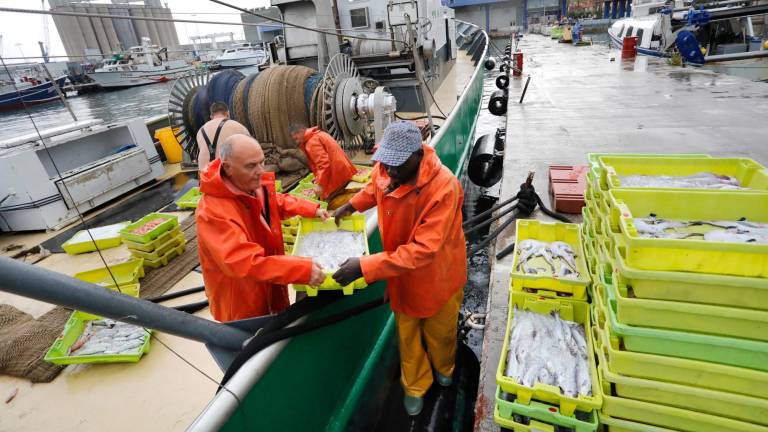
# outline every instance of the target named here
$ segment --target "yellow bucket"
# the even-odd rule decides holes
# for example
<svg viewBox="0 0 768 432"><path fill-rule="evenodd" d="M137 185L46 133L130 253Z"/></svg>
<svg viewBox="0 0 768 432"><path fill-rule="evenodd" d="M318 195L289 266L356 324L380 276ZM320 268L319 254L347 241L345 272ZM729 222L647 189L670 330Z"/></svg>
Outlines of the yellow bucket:
<svg viewBox="0 0 768 432"><path fill-rule="evenodd" d="M182 148L175 136L174 133L170 127L165 127L155 131L154 138L160 142L166 157L168 163L180 163L182 160Z"/></svg>

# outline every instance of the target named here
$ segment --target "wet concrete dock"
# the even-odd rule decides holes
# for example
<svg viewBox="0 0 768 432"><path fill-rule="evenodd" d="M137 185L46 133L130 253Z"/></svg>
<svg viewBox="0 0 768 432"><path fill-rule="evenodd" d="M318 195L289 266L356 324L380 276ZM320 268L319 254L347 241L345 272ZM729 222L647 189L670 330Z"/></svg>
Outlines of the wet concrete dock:
<svg viewBox="0 0 768 432"><path fill-rule="evenodd" d="M537 191L547 203L548 165L586 164L589 152L702 153L723 156L749 157L768 165L768 84L698 69L669 66L664 60L644 57L622 62L619 51L603 46L576 47L536 35L526 35L519 44L524 54L524 72L532 77L524 102L517 104L525 79L514 80L510 86L510 102L507 114L507 141L501 197L502 201L515 194L529 170L537 172L534 182ZM491 260L491 269L487 319L482 352L480 381L476 409L475 431L497 431L500 427L493 422L494 397L496 388L495 376L502 346L507 314L509 279L512 255L508 255L504 260ZM514 241L514 223L495 240L494 250L500 250ZM544 220L552 220L537 210L532 217ZM570 216L574 222L580 222L580 216Z"/></svg>

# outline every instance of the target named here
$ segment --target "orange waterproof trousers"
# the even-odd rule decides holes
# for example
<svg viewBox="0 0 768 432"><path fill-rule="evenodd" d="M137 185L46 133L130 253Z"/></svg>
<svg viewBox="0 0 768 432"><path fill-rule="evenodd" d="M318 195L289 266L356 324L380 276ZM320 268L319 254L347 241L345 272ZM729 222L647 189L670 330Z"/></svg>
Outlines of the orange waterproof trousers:
<svg viewBox="0 0 768 432"><path fill-rule="evenodd" d="M428 391L433 381L433 368L442 375L451 377L454 370L457 339L457 326L458 314L463 298L463 289L459 289L435 315L425 318L411 317L402 313L394 312L397 327L401 370L401 382L406 394L412 396L421 397Z"/></svg>

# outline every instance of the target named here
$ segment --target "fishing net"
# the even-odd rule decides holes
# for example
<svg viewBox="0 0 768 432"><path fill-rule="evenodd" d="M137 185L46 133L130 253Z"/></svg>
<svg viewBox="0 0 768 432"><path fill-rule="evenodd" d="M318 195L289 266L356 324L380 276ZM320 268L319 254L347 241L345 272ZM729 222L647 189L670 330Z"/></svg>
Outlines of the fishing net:
<svg viewBox="0 0 768 432"><path fill-rule="evenodd" d="M60 334L71 312L63 308L57 307L37 319L26 313L10 305L0 304L0 373L29 380L34 383L50 382L60 373L63 367L46 362L43 358L53 342Z"/></svg>

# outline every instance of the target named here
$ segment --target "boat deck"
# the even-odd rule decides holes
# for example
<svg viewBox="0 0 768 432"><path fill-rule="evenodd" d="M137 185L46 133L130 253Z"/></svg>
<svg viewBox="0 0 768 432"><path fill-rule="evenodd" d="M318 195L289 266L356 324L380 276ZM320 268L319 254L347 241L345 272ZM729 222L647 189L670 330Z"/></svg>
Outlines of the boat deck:
<svg viewBox="0 0 768 432"><path fill-rule="evenodd" d="M750 157L763 164L768 164L768 131L765 120L768 116L768 88L765 84L699 69L668 66L663 60L641 57L628 61L621 61L619 51L602 46L576 47L536 35L526 35L519 44L524 54L524 72L532 76L523 105L517 103L525 80L514 79L510 86L510 102L507 115L507 144L505 155L501 202L517 192L528 171L536 171L535 188L548 204L548 164L586 164L588 152L705 153L714 155ZM512 258L511 254L502 260L492 260L491 279L475 423L477 431L499 431L499 426L492 421L496 386L495 376L503 340L507 315L509 280ZM497 238L494 250L501 250L514 240L514 223ZM552 220L538 211L532 216L537 219ZM570 215L573 222L580 222L580 216Z"/></svg>
<svg viewBox="0 0 768 432"><path fill-rule="evenodd" d="M50 429L53 424L55 430L84 432L88 431L185 430L200 413L216 393L217 385L187 364L162 344L158 343L158 339L217 382L224 376L203 344L155 331L150 353L135 364L81 365L69 366L51 383L33 384L21 379L0 375L0 396L3 400L18 388L18 393L12 401L4 405L0 417L0 431ZM435 93L435 99L447 115L469 81L474 68L471 57L459 50L457 59L441 86ZM35 264L68 275L103 265L97 253L77 255L54 254ZM57 232L38 232L0 236L0 254L7 256L41 243L57 234ZM53 306L49 304L0 292L0 303L10 304L36 317L48 312ZM167 292L172 292L202 285L202 275L192 272ZM120 262L129 256L128 248L122 246L102 252L109 265ZM199 293L163 303L171 306L203 300L205 294ZM178 166L168 166L164 179L172 177L178 172ZM208 319L212 319L206 308L195 315ZM190 212L179 212L180 220L191 216ZM5 249L11 244L22 246L9 251ZM433 113L440 113L433 107Z"/></svg>

